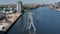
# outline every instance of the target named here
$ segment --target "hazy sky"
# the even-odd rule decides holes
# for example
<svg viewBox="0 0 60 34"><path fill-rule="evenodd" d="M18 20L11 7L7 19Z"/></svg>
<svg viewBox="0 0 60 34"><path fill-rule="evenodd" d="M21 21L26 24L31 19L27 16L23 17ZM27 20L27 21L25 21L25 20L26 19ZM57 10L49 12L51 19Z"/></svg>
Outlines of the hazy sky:
<svg viewBox="0 0 60 34"><path fill-rule="evenodd" d="M20 0L24 3L52 3L60 1L60 0Z"/></svg>
<svg viewBox="0 0 60 34"><path fill-rule="evenodd" d="M29 4L27 3L31 4L29 3L33 4L33 3L37 4L40 3L38 4L43 3L52 3L60 1L60 0L21 0L20 1L24 2L22 3L25 4ZM16 0L0 0L0 4L6 4L6 3L8 4L13 3L17 3L15 2L19 0Z"/></svg>

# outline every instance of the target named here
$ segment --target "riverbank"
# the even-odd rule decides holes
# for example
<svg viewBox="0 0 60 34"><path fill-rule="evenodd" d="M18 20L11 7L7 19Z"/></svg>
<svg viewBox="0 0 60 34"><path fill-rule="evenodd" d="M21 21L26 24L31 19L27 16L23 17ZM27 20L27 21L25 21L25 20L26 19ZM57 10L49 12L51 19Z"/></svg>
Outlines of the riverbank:
<svg viewBox="0 0 60 34"><path fill-rule="evenodd" d="M60 11L60 8L56 9L54 10Z"/></svg>
<svg viewBox="0 0 60 34"><path fill-rule="evenodd" d="M51 8L53 9L60 12L60 8L56 9L58 8Z"/></svg>
<svg viewBox="0 0 60 34"><path fill-rule="evenodd" d="M56 10L60 12L60 8L58 7L59 8L55 7L52 6L48 8L50 8Z"/></svg>
<svg viewBox="0 0 60 34"><path fill-rule="evenodd" d="M0 20L0 31L2 31L6 32L15 22L18 18L19 17L23 14L19 12L15 12L17 13L7 14L6 15L6 19L8 20L2 19L4 20Z"/></svg>
<svg viewBox="0 0 60 34"><path fill-rule="evenodd" d="M30 10L38 8L40 5L32 4L24 4L23 7L24 11L25 10L31 9Z"/></svg>

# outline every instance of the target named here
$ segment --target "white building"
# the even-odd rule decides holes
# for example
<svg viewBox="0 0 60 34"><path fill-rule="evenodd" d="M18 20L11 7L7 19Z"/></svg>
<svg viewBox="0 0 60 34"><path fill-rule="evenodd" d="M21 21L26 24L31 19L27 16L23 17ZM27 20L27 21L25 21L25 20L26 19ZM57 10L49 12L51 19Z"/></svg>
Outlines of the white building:
<svg viewBox="0 0 60 34"><path fill-rule="evenodd" d="M59 8L60 6L60 2L56 3L55 2L55 6Z"/></svg>
<svg viewBox="0 0 60 34"><path fill-rule="evenodd" d="M23 2L19 1L17 3L17 11L20 11L21 13L22 9L22 3Z"/></svg>

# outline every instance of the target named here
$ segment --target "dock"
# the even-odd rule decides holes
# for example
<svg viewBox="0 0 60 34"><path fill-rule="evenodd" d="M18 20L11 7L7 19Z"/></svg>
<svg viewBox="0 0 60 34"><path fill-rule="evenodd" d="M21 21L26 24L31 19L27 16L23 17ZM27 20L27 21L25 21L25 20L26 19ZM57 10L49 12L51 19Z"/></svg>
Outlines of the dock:
<svg viewBox="0 0 60 34"><path fill-rule="evenodd" d="M11 28L14 23L16 23L17 20L21 17L22 13L20 12L15 12L17 13L7 14L6 15L6 19L8 20L2 19L4 20L0 20L0 32L6 32Z"/></svg>

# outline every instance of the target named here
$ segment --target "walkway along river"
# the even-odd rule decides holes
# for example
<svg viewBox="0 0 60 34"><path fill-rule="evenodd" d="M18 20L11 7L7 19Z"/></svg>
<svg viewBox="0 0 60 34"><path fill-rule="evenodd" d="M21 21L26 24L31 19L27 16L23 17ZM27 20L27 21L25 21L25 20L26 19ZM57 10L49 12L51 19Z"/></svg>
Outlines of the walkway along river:
<svg viewBox="0 0 60 34"><path fill-rule="evenodd" d="M23 25L24 22L25 24L24 20L26 15L26 11L24 14L21 18L22 18L22 21L23 23L21 23L20 18L16 23L11 29L8 33L9 34L60 34L60 12L57 11L49 8L50 7L39 7L39 8L32 10L27 10L27 12L34 12L33 18L34 22L34 24L37 30L36 31L32 31L33 29L31 26L31 30L27 31L29 30L22 31L23 28L20 28L24 26ZM38 14L38 13L41 13L39 15L38 21L37 19ZM39 12L37 13L35 13L35 12Z"/></svg>

